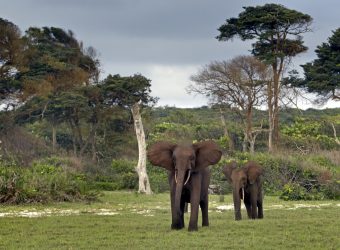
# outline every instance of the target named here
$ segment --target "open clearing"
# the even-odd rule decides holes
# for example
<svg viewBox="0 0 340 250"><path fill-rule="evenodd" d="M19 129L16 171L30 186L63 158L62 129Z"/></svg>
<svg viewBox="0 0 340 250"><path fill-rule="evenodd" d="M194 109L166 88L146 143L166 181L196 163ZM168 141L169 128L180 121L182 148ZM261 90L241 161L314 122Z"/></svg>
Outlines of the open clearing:
<svg viewBox="0 0 340 250"><path fill-rule="evenodd" d="M233 207L230 195L225 196L225 202L219 202L219 196L210 195L210 228L201 228L199 219L199 232L189 233L186 229L178 231L170 231L170 207L168 194L158 194L150 196L145 196L130 192L106 192L99 202L89 204L81 203L59 203L44 205L38 204L15 206L0 206L0 249L161 249L170 249L174 248L189 249L340 249L340 241L339 237L340 227L340 202L331 200L323 201L283 201L275 197L265 197L264 204L265 216L263 220L251 220L245 219L245 210L242 211L243 221L234 221ZM189 218L187 213L185 220L187 226Z"/></svg>

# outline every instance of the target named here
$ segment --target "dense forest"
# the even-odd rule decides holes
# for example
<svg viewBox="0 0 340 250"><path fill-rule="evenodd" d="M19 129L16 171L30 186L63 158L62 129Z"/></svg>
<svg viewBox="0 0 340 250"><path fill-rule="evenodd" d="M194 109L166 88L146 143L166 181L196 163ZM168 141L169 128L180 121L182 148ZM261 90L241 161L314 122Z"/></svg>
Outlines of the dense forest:
<svg viewBox="0 0 340 250"><path fill-rule="evenodd" d="M244 39L259 39L253 46L252 56L235 58L227 62L215 62L191 77L192 85L187 91L209 96L209 106L194 108L158 107L157 98L150 93L152 81L139 73L131 76L111 75L101 77L100 62L94 47L84 48L83 43L77 40L73 32L54 27L31 27L22 34L19 28L11 22L0 18L0 96L1 100L0 129L0 202L14 203L58 200L69 201L77 199L96 199L99 190L138 189L138 176L135 170L138 159L138 145L135 132L134 106L140 108L147 146L161 139L176 142L193 142L211 139L217 142L223 151L223 158L217 166L211 167L213 175L211 183L220 186L220 193L229 192L230 188L221 175L221 166L232 159L242 162L252 159L260 163L265 168L265 190L269 193L279 195L284 199L307 199L340 198L340 108L299 110L288 103L293 90L318 93L317 101L321 102L330 99L338 100L339 78L340 29L335 30L329 40L318 47L316 60L303 66L305 77L301 78L293 71L283 79L283 62L306 50L300 35L308 30L311 17L295 11L287 15L301 23L288 30L298 37L288 39L279 46L281 35L270 41L263 38L273 27L255 33L247 32L258 28L254 20L245 20L246 16L253 18L252 13L259 10L248 7L240 18L229 19L220 29L219 41L227 41L235 36ZM153 192L168 191L166 171L147 164L147 170ZM248 21L255 25L250 29ZM275 50L269 46L275 42Z"/></svg>

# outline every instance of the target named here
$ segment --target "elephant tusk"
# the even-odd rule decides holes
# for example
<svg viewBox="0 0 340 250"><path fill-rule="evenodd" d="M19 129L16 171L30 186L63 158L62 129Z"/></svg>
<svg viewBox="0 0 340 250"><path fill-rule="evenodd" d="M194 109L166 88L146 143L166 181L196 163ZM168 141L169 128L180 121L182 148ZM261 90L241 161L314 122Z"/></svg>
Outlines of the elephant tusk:
<svg viewBox="0 0 340 250"><path fill-rule="evenodd" d="M178 183L177 178L177 171L175 171L175 183L177 184Z"/></svg>
<svg viewBox="0 0 340 250"><path fill-rule="evenodd" d="M242 199L243 201L245 196L243 195L245 195L244 192L244 188L242 188Z"/></svg>
<svg viewBox="0 0 340 250"><path fill-rule="evenodd" d="M188 175L188 176L184 184L185 185L186 185L190 178L191 173L190 169Z"/></svg>

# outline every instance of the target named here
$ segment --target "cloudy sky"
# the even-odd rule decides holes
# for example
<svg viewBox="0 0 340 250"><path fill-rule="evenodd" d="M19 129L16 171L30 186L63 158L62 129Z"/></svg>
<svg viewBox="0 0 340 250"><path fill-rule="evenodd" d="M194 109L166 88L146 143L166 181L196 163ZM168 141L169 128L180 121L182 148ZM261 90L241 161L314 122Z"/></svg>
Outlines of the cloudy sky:
<svg viewBox="0 0 340 250"><path fill-rule="evenodd" d="M206 105L207 101L204 97L188 95L184 89L190 84L189 76L197 72L199 68L213 60L227 60L239 55L249 55L250 44L236 39L232 42L218 42L215 38L218 34L217 28L223 24L227 18L236 17L242 10L242 6L249 6L262 5L269 2L282 4L289 8L297 10L312 16L314 20L312 28L314 32L304 35L305 45L309 46L309 51L295 58L291 66L300 70L299 65L315 59L314 49L332 35L332 31L339 27L340 21L339 11L340 7L340 0L283 0L279 1L233 0L0 0L0 16L16 24L23 32L30 26L42 27L51 26L72 30L78 40L82 40L86 46L94 46L100 54L100 58L104 77L109 74L131 75L135 73L140 73L152 80L152 94L160 98L158 104L180 107L194 107ZM330 101L327 106L334 107L340 105ZM305 108L311 105L302 101L301 107Z"/></svg>

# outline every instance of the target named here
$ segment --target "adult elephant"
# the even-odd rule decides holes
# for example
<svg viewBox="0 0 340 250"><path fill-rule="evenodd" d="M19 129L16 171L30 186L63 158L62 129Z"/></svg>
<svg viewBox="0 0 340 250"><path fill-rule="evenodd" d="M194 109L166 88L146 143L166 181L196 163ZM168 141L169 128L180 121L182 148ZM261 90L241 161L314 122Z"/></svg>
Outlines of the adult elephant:
<svg viewBox="0 0 340 250"><path fill-rule="evenodd" d="M185 203L191 203L191 210L190 219L188 231L197 231L198 211L200 205L202 213L202 226L209 226L208 213L208 188L210 180L210 172L208 166L215 164L220 160L222 153L216 143L212 141L205 141L189 145L179 145L168 142L157 142L150 147L147 155L150 162L154 165L162 167L168 170L168 177L170 189L172 220L171 229L182 229L184 226L184 211Z"/></svg>
<svg viewBox="0 0 340 250"><path fill-rule="evenodd" d="M263 207L262 176L263 170L258 164L252 161L247 162L243 167L237 169L237 165L235 161L229 163L224 167L222 171L226 177L228 181L232 184L233 192L233 196L235 215L235 220L241 220L241 199L244 199L244 203L247 210L248 218L254 219L259 218L263 218Z"/></svg>

